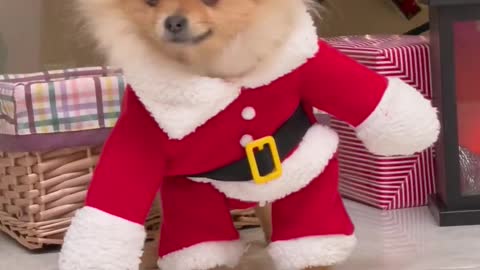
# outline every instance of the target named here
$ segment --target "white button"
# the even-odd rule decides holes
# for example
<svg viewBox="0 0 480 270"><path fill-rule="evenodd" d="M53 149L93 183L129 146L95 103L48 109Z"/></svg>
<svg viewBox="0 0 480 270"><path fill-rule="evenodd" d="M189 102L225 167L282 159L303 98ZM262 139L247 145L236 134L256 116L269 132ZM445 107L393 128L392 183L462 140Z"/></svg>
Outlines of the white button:
<svg viewBox="0 0 480 270"><path fill-rule="evenodd" d="M251 120L255 118L256 114L256 112L254 108L252 107L247 107L243 109L242 114L243 119L247 120Z"/></svg>
<svg viewBox="0 0 480 270"><path fill-rule="evenodd" d="M252 136L247 134L247 135L242 136L241 141L240 139L240 144L244 147L246 147L249 143L253 141L253 137Z"/></svg>

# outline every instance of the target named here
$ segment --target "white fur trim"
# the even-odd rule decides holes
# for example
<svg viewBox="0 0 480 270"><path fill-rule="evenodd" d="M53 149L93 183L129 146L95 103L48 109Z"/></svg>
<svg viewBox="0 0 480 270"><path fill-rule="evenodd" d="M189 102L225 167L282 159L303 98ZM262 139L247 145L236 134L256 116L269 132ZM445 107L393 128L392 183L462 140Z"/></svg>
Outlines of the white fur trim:
<svg viewBox="0 0 480 270"><path fill-rule="evenodd" d="M299 15L292 35L285 39L285 44L258 65L249 75L238 79L231 83L220 79L194 75L178 64L153 52L151 48L138 35L133 25L119 11L110 9L111 1L83 0L77 2L80 8L89 18L91 29L99 43L100 47L108 54L110 64L122 68L128 81L146 108L150 112L161 128L172 139L181 139L194 131L223 110L239 96L242 88L256 88L268 84L282 76L291 72L303 64L318 51L317 36L313 20L308 13L305 5L302 1L298 2ZM229 65L233 64L230 60Z"/></svg>
<svg viewBox="0 0 480 270"><path fill-rule="evenodd" d="M316 177L321 174L335 153L339 142L338 136L332 129L319 125L314 125L306 134L296 151L288 158L283 163L283 175L278 179L272 182L262 185L255 184L254 182L227 182L219 181L203 178L190 178L194 181L210 183L221 192L225 193L228 197L245 201L256 202L271 202L285 197L305 187Z"/></svg>
<svg viewBox="0 0 480 270"><path fill-rule="evenodd" d="M300 9L297 21L292 34L281 48L267 59L266 59L252 72L251 72L244 78L239 79L239 83L242 87L255 88L269 84L279 78L293 71L304 64L307 60L315 55L319 49L318 44L318 36L314 21L308 12L306 6ZM306 5L300 1L298 3L302 5Z"/></svg>
<svg viewBox="0 0 480 270"><path fill-rule="evenodd" d="M347 236L335 235L333 236L323 236L307 237L293 240L273 242L269 246L268 251L275 263L277 270L300 270L313 267L326 266L330 266L342 263L349 257L355 248L357 241L355 236Z"/></svg>
<svg viewBox="0 0 480 270"><path fill-rule="evenodd" d="M208 120L222 111L240 95L240 88L232 84L229 84L217 79L201 78L188 78L179 74L175 75L173 79L167 81L165 74L169 73L167 70L162 73L152 70L139 74L127 73L128 79L133 88L140 100L151 114L164 132L172 139L181 139L194 131L208 121ZM126 73L132 67L126 67ZM166 80L160 83L162 77Z"/></svg>
<svg viewBox="0 0 480 270"><path fill-rule="evenodd" d="M256 112L254 108L252 107L247 107L242 110L242 118L245 120L253 120L255 118L256 114Z"/></svg>
<svg viewBox="0 0 480 270"><path fill-rule="evenodd" d="M141 261L142 251L146 235L144 227L140 225L120 218L90 207L84 207L82 210L78 210L66 235L59 259L59 270L85 270L90 269L113 270L123 269L126 270L137 270Z"/></svg>
<svg viewBox="0 0 480 270"><path fill-rule="evenodd" d="M362 124L357 127L357 135L365 145L369 151L375 154L387 156L396 155L410 155L424 150L433 145L436 141L439 135L440 125L437 114L437 110L431 105L431 101L427 99L418 91L398 78L389 79L389 85L383 97L378 106L375 110Z"/></svg>
<svg viewBox="0 0 480 270"><path fill-rule="evenodd" d="M216 267L226 266L232 268L236 266L239 263L240 259L245 251L245 245L240 241L232 241L228 242L210 242L198 244L167 255L158 260L158 264L161 270L205 270L212 269Z"/></svg>

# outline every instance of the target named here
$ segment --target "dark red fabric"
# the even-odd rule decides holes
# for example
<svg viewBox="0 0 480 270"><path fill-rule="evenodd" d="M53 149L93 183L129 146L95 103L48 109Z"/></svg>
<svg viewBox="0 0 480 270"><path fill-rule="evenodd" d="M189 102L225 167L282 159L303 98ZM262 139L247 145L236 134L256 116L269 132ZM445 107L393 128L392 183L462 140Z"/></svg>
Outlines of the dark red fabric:
<svg viewBox="0 0 480 270"><path fill-rule="evenodd" d="M253 208L257 206L259 204L257 203L245 202L237 200L238 199L228 199L227 201L228 205L231 210L245 210Z"/></svg>
<svg viewBox="0 0 480 270"><path fill-rule="evenodd" d="M233 224L226 197L209 184L201 183L197 183L184 178L166 178L161 188L163 211L163 217L160 242L159 247L159 255L164 256L172 252L204 242L219 241L231 241L239 239L239 235Z"/></svg>
<svg viewBox="0 0 480 270"><path fill-rule="evenodd" d="M311 104L319 109L335 116L340 119L354 126L358 126L371 114L378 104L386 89L388 82L386 78L374 72L341 53L324 42L320 42L317 56L309 60L307 64L303 66L302 79L303 83L302 92L302 100L306 100Z"/></svg>
<svg viewBox="0 0 480 270"><path fill-rule="evenodd" d="M205 242L232 241L239 239L238 231L234 228L228 205L230 201L221 193L208 183L198 183L182 178L167 178L162 187L162 203L164 208L159 255L164 256L176 251ZM289 240L311 236L344 235L348 236L354 234L354 227L345 209L338 191L338 160L333 158L323 173L312 181L307 187L285 198L273 203L272 216L273 230L272 241Z"/></svg>
<svg viewBox="0 0 480 270"><path fill-rule="evenodd" d="M320 42L320 51L303 66L267 85L254 89L243 89L240 96L219 113L181 140L169 139L136 96L132 89L128 88L125 95L122 114L107 143L93 178L87 198L87 205L117 216L140 224L144 222L152 201L161 184L164 177L172 177L180 182L186 181L175 178L209 171L228 164L245 156L244 148L240 143L241 138L249 133L255 140L270 135L278 129L292 114L300 104L311 105L335 115L353 125L357 125L366 119L376 107L387 86L387 80L335 50L324 42ZM198 206L205 203L200 200L190 200L188 212L185 205L168 204L175 208L184 207L185 215L197 214L226 217L226 212L222 215L216 212L224 211L225 203L218 209L199 210ZM202 189L203 194L192 194L192 198L200 197L207 199L211 196L220 201L219 195L213 190ZM255 119L250 120L242 119L242 111L247 107L253 107L256 113ZM234 237L228 233L224 235L219 228L218 235L229 238ZM337 192L331 189L322 193L334 192L332 196L338 196ZM246 206L230 203L231 207ZM192 241L199 240L192 235ZM325 213L324 218L331 213Z"/></svg>
<svg viewBox="0 0 480 270"><path fill-rule="evenodd" d="M272 222L273 226L272 237L272 241L290 240L310 236L345 235L351 236L354 232L354 227L346 211L338 191L338 162L336 158L331 160L323 173L312 181L307 187L285 198L273 203L272 208Z"/></svg>
<svg viewBox="0 0 480 270"><path fill-rule="evenodd" d="M165 171L165 157L163 153L163 143L167 139L131 90L127 89L123 103L123 111L105 146L91 183L86 200L86 205L139 224L143 224L148 213L153 199L158 191Z"/></svg>
<svg viewBox="0 0 480 270"><path fill-rule="evenodd" d="M271 84L257 89L246 89L242 91L239 97L220 113L211 118L206 124L199 127L191 134L180 140L173 140L169 142L167 149L171 162L167 172L168 176L189 175L210 171L245 157L245 149L240 143L242 136L249 134L255 139L271 135L293 114L300 104L298 74L293 73ZM256 113L254 120L243 120L242 111L247 107L253 107Z"/></svg>
<svg viewBox="0 0 480 270"><path fill-rule="evenodd" d="M376 107L382 96L387 86L387 79L345 56L324 42L319 42L320 48L318 54L300 68L268 85L255 89L244 89L238 98L225 109L189 135L181 140L173 140L168 143L166 151L171 161L167 170L167 175L171 176L195 174L212 170L230 163L244 157L244 147L239 143L242 136L248 133L255 139L270 135L282 125L292 114L300 103L310 105L332 114L345 121L355 126L364 121ZM241 114L244 107L253 107L256 112L256 116L253 120L247 121L242 118Z"/></svg>

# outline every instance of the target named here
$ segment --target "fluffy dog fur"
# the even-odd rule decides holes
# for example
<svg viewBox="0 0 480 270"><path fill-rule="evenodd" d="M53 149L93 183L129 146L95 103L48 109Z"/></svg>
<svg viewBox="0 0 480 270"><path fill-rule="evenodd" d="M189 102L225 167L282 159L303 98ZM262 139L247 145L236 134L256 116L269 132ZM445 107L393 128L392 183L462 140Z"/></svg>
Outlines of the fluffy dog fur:
<svg viewBox="0 0 480 270"><path fill-rule="evenodd" d="M87 27L87 31L93 35L101 50L107 55L112 53L112 48L118 39L115 35L122 33L123 37L137 41L142 40L152 58L157 58L159 66L165 61L161 58L167 57L180 64L182 68L199 75L232 79L243 76L250 71L254 70L256 65L275 51L282 43L290 33L292 29L292 23L299 9L305 5L312 6L314 2L310 0L220 0L216 1L200 0L158 0L155 6L148 5L146 0L76 0L76 6ZM164 22L167 17L173 15L183 15L189 20L190 36L195 37L211 31L211 36L199 43L173 43L164 38ZM209 2L214 5L205 4Z"/></svg>

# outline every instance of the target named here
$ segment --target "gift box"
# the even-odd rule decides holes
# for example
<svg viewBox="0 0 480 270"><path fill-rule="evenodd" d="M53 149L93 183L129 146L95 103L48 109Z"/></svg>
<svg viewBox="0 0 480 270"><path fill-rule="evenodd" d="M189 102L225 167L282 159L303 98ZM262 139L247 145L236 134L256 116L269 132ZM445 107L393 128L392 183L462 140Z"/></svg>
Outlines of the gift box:
<svg viewBox="0 0 480 270"><path fill-rule="evenodd" d="M120 102L125 86L125 82L120 70L105 68L83 68L77 69L52 71L41 73L6 75L0 76L0 150L9 152L28 151L34 150L39 151L65 147L91 145L102 143L108 133L108 129L114 126L120 111Z"/></svg>
<svg viewBox="0 0 480 270"><path fill-rule="evenodd" d="M429 195L435 192L434 157L434 148L411 156L391 157L383 157L374 155L368 152L361 142L357 138L355 132L349 125L333 117L329 124L339 133L340 141L339 151L340 169L340 192L346 197L382 209L394 209L421 206L428 204ZM417 89L426 97L432 99L429 40L422 36L355 36L353 37L341 37L326 39L330 44L355 60L373 70L388 77L396 77L400 78Z"/></svg>

